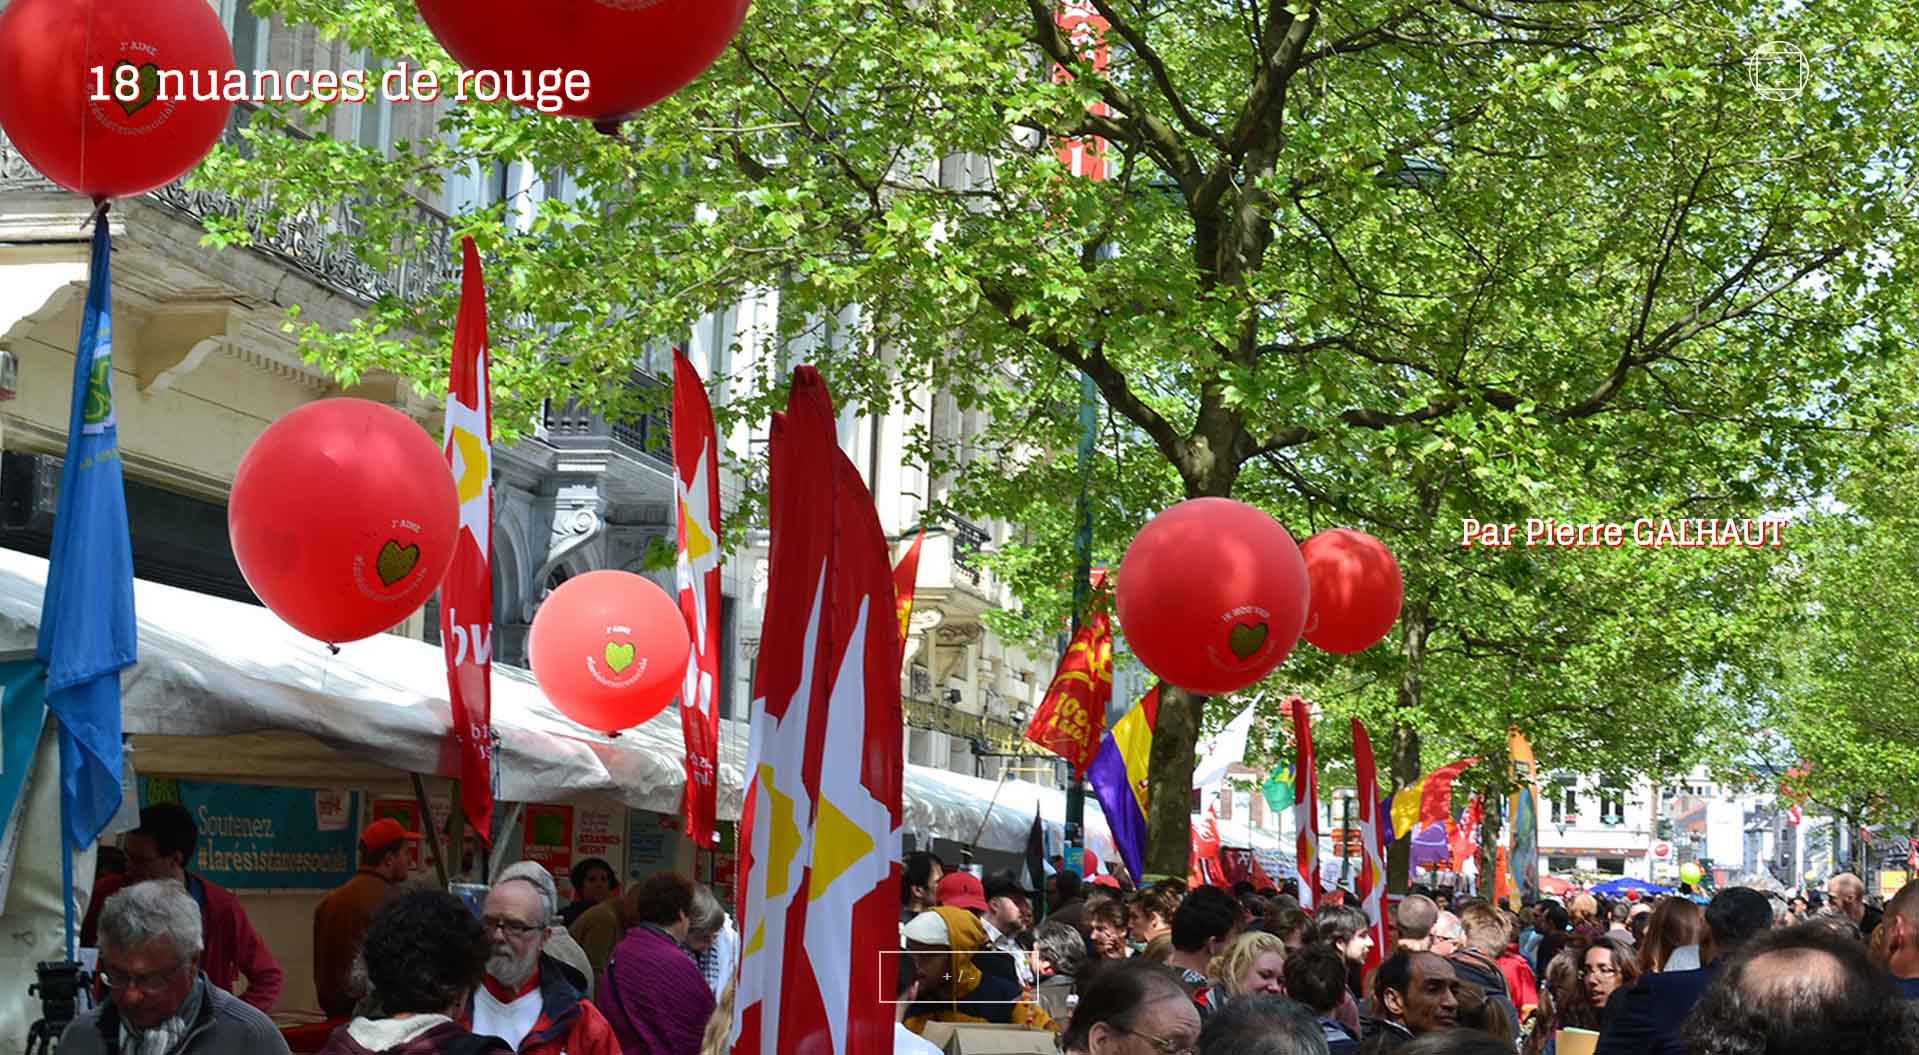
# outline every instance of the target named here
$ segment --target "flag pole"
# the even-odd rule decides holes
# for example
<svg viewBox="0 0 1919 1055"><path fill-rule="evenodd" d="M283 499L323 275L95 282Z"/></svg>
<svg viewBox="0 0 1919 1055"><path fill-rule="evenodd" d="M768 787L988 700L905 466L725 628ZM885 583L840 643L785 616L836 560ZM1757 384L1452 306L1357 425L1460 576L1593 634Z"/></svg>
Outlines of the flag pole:
<svg viewBox="0 0 1919 1055"><path fill-rule="evenodd" d="M1082 371L1080 378L1078 469L1079 487L1076 503L1075 573L1071 634L1078 635L1090 592L1092 519L1088 493L1098 418L1098 391L1090 375ZM1065 866L1083 879L1085 786L1079 771L1075 770L1067 790L1064 834ZM1102 246L1100 256L1107 257L1110 246ZM1103 723L1105 715L1097 717Z"/></svg>
<svg viewBox="0 0 1919 1055"><path fill-rule="evenodd" d="M59 797L60 803L60 829L59 842L61 850L63 923L64 927L66 959L71 962L77 960L75 924L73 916L74 889L73 870L74 849L70 832L71 811L68 795L62 793ZM68 786L66 751L62 750L60 765L62 787Z"/></svg>

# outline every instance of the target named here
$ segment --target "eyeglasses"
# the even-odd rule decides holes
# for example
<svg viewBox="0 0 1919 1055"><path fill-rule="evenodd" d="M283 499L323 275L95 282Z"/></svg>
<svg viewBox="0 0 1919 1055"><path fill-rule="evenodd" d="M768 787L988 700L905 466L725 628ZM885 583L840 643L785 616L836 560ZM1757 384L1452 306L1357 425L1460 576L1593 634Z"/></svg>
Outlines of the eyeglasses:
<svg viewBox="0 0 1919 1055"><path fill-rule="evenodd" d="M172 981L186 964L182 961L164 970L144 972L131 972L110 968L102 968L99 973L108 988L122 991L134 989L150 993Z"/></svg>
<svg viewBox="0 0 1919 1055"><path fill-rule="evenodd" d="M1196 1055L1196 1040L1178 1040L1154 1035L1109 1023L1114 1028L1122 1033L1139 1037L1147 1042L1164 1055Z"/></svg>
<svg viewBox="0 0 1919 1055"><path fill-rule="evenodd" d="M542 927L521 922L516 920L493 917L483 917L481 921L483 932L490 935L497 929L514 938L523 938L530 934L540 931Z"/></svg>

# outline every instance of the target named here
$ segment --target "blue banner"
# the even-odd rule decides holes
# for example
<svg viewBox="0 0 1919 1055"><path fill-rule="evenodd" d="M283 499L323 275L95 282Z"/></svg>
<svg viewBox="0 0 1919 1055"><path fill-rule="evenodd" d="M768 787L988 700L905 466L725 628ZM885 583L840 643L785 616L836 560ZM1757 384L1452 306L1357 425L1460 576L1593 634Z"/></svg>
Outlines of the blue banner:
<svg viewBox="0 0 1919 1055"><path fill-rule="evenodd" d="M359 794L146 777L139 778L141 805L173 800L187 807L199 828L199 842L188 870L222 886L234 889L331 889L344 883L357 869L357 833L352 822L359 812Z"/></svg>
<svg viewBox="0 0 1919 1055"><path fill-rule="evenodd" d="M44 682L38 661L24 660L0 665L0 752L0 904L3 904L17 850L24 790L45 723Z"/></svg>

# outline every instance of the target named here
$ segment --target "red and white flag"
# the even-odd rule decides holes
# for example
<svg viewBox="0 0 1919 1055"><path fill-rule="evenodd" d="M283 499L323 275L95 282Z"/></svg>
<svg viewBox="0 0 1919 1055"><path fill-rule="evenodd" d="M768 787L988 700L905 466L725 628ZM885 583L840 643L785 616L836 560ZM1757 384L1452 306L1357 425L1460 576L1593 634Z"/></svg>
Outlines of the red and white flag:
<svg viewBox="0 0 1919 1055"><path fill-rule="evenodd" d="M1352 718L1352 729L1356 774L1356 793L1363 854L1356 887L1373 939L1373 945L1367 954L1364 970L1369 972L1381 963L1387 939L1383 899L1387 885L1385 861L1382 851L1382 829L1377 771L1369 737L1361 720Z"/></svg>
<svg viewBox="0 0 1919 1055"><path fill-rule="evenodd" d="M713 416L703 380L683 352L675 348L672 411L672 441L677 507L677 568L678 602L689 632L691 651L679 700L685 747L683 813L687 822L687 837L696 849L705 849L717 841L716 820L719 652L721 597L720 507L717 439Z"/></svg>
<svg viewBox="0 0 1919 1055"><path fill-rule="evenodd" d="M461 803L469 825L485 844L491 846L493 799L490 708L490 665L493 624L491 562L492 557L491 432L488 341L484 282L480 259L472 237L463 238L464 266L462 293L454 334L449 390L445 405L445 453L456 483L460 526L454 556L440 587L440 633L447 665L452 729L459 755Z"/></svg>
<svg viewBox="0 0 1919 1055"><path fill-rule="evenodd" d="M888 548L865 483L838 446L830 397L816 369L796 369L786 412L774 416L769 469L770 552L764 627L754 693L747 767L749 782L742 820L741 954L732 1049L735 1055L862 1055L893 1050L893 982L897 967L902 757L898 622Z"/></svg>
<svg viewBox="0 0 1919 1055"><path fill-rule="evenodd" d="M1309 706L1303 699L1294 696L1289 702L1292 713L1296 746L1294 818L1297 832L1296 859L1300 880L1299 899L1303 910L1312 911L1316 906L1319 890L1317 782L1311 734Z"/></svg>

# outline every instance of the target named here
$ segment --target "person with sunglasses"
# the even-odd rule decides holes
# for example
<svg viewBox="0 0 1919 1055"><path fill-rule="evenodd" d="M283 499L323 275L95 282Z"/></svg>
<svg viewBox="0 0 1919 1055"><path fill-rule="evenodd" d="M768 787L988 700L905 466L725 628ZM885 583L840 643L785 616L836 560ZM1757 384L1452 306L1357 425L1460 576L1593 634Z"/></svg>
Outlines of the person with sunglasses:
<svg viewBox="0 0 1919 1055"><path fill-rule="evenodd" d="M469 999L463 1021L473 1032L501 1037L520 1055L619 1055L620 1046L604 1016L584 995L585 977L545 951L554 917L553 901L539 883L522 874L497 881L484 899L480 923L492 948L481 985Z"/></svg>
<svg viewBox="0 0 1919 1055"><path fill-rule="evenodd" d="M1200 1016L1177 972L1146 959L1137 958L1101 967L1081 991L1080 999L1061 1042L1065 1055L1197 1055L1201 1025Z"/></svg>
<svg viewBox="0 0 1919 1055"><path fill-rule="evenodd" d="M105 1003L78 1016L64 1032L56 1051L61 1055L286 1055L289 1046L265 1014L210 983L199 967L204 946L201 910L183 885L177 881L151 880L124 888L104 901L99 917L99 971L111 993Z"/></svg>

